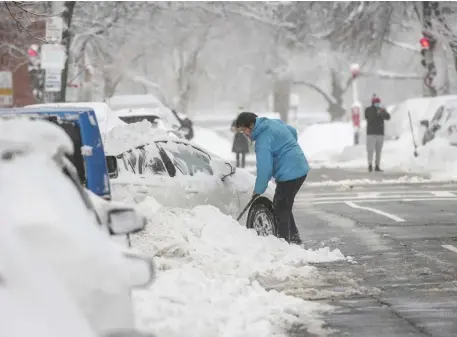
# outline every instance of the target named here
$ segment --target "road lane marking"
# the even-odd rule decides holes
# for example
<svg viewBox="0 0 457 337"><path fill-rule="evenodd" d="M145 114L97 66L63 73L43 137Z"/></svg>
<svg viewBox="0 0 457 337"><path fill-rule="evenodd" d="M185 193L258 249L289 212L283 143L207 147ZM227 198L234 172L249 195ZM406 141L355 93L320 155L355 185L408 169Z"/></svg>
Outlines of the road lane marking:
<svg viewBox="0 0 457 337"><path fill-rule="evenodd" d="M451 251L457 254L457 248L451 245L442 245L442 247Z"/></svg>
<svg viewBox="0 0 457 337"><path fill-rule="evenodd" d="M449 191L430 191L434 196L439 197L455 197L457 196L453 193Z"/></svg>
<svg viewBox="0 0 457 337"><path fill-rule="evenodd" d="M360 206L350 201L346 201L345 203L349 206L353 208L361 209L373 212L377 214L382 215L391 219L397 222L405 222L405 220L395 215L376 209L368 207Z"/></svg>
<svg viewBox="0 0 457 337"><path fill-rule="evenodd" d="M308 199L310 200L300 199L295 201L296 204L308 205L309 204L315 205L336 204L342 204L348 201L353 200L359 203L369 203L388 202L392 202L399 201L403 202L424 201L456 201L457 197L449 198L438 198L440 197L426 198L421 197L413 198L402 198L394 197L392 198L387 198L367 199L363 200L354 198L347 198L344 200L337 200L319 201L315 201L315 199Z"/></svg>
<svg viewBox="0 0 457 337"><path fill-rule="evenodd" d="M342 201L353 200L369 200L373 199L377 200L388 199L397 199L426 197L430 197L430 195L426 195L425 193L419 193L416 195L408 195L402 194L387 196L375 196L371 195L353 196L348 195L344 196L332 197L325 197L303 198L296 198L296 200L301 201L323 201L338 200ZM457 199L457 196L453 196L456 197Z"/></svg>

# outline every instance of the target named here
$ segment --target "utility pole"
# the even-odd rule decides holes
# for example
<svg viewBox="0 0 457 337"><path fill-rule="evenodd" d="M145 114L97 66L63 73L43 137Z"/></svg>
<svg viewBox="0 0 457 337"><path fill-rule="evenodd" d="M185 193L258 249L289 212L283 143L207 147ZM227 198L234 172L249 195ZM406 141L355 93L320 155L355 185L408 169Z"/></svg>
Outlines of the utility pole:
<svg viewBox="0 0 457 337"><path fill-rule="evenodd" d="M435 2L426 1L422 2L423 26L423 36L420 40L421 48L421 54L422 58L421 63L425 69L424 80L424 96L429 96L434 97L438 95L434 79L436 78L437 72L436 66L434 60L434 52L436 45L436 39L432 33L432 11L437 5Z"/></svg>

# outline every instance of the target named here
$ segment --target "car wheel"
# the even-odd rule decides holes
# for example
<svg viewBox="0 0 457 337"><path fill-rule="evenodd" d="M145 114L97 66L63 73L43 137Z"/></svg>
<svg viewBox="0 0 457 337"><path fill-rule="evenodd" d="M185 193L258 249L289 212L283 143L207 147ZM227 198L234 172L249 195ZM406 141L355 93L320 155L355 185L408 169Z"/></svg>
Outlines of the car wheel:
<svg viewBox="0 0 457 337"><path fill-rule="evenodd" d="M271 210L264 204L259 203L253 205L250 210L248 215L247 224L248 228L253 228L259 236L276 235L276 230L275 219L273 214Z"/></svg>

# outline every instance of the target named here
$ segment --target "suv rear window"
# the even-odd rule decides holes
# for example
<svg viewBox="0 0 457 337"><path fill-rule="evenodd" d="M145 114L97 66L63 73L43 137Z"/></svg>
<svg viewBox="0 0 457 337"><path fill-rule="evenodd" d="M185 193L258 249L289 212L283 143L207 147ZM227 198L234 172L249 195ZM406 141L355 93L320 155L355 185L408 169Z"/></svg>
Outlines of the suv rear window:
<svg viewBox="0 0 457 337"><path fill-rule="evenodd" d="M145 116L123 116L119 117L121 120L128 124L136 123L146 120L151 123L155 126L157 125L157 119L160 117L151 115L147 115Z"/></svg>
<svg viewBox="0 0 457 337"><path fill-rule="evenodd" d="M67 157L76 168L81 182L86 186L86 176L84 158L81 151L82 144L81 131L79 126L76 122L68 121L57 121L56 119L50 118L49 120L57 125L63 129L70 137L73 143L74 147L74 151L73 155L66 155Z"/></svg>

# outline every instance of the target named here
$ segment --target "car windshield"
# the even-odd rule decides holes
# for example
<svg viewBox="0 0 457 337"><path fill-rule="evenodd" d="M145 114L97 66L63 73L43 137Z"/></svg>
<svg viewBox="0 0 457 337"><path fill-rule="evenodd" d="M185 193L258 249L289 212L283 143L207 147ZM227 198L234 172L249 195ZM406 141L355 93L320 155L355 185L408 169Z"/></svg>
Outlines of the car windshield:
<svg viewBox="0 0 457 337"><path fill-rule="evenodd" d="M140 121L146 120L151 123L155 126L157 126L157 121L159 118L158 116L148 115L141 116L135 115L137 116L119 116L120 119L126 123L130 124L135 123L142 122Z"/></svg>

